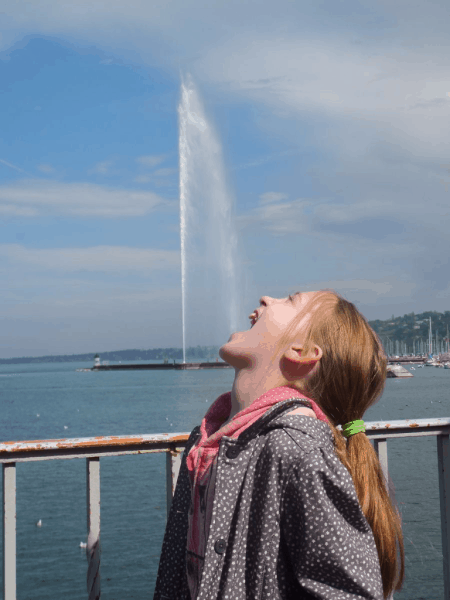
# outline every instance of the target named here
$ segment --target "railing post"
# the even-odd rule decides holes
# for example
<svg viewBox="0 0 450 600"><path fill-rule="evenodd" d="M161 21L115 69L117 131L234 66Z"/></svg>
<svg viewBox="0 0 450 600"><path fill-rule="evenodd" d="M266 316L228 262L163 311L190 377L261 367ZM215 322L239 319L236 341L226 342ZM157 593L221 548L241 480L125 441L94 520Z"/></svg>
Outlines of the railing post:
<svg viewBox="0 0 450 600"><path fill-rule="evenodd" d="M175 448L166 452L166 494L167 516L168 517L172 500L175 490L182 458L183 448Z"/></svg>
<svg viewBox="0 0 450 600"><path fill-rule="evenodd" d="M450 600L450 550L449 546L450 532L450 452L449 435L437 435L438 466L440 499L442 547L443 561L444 589L444 600Z"/></svg>
<svg viewBox="0 0 450 600"><path fill-rule="evenodd" d="M389 494L388 468L388 461L387 438L377 438L373 440L374 444L374 449L378 457L383 473L385 481L386 488ZM391 593L386 600L393 600L395 594Z"/></svg>
<svg viewBox="0 0 450 600"><path fill-rule="evenodd" d="M374 449L379 459L385 480L386 489L389 490L388 473L388 463L387 438L377 438L373 440L374 442Z"/></svg>
<svg viewBox="0 0 450 600"><path fill-rule="evenodd" d="M16 600L16 463L3 463L3 476L2 480L3 486L3 572L4 591L3 596L4 600Z"/></svg>
<svg viewBox="0 0 450 600"><path fill-rule="evenodd" d="M89 600L99 600L101 596L100 583L100 477L100 459L97 457L86 459L87 491L87 520L88 538L86 551L88 560L87 587L88 595Z"/></svg>

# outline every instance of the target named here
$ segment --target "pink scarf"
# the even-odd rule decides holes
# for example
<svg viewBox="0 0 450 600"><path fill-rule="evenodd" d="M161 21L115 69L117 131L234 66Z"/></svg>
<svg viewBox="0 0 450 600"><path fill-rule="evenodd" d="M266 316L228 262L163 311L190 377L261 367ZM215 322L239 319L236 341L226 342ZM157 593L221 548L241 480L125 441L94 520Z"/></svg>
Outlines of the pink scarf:
<svg viewBox="0 0 450 600"><path fill-rule="evenodd" d="M241 411L225 426L220 427L228 418L231 411L231 392L224 393L211 405L202 422L200 428L201 436L198 442L190 451L187 458L187 465L192 483L201 481L209 469L219 451L220 442L223 436L227 436L231 438L236 438L256 421L270 408L281 401L293 398L300 398L308 400L317 418L325 422L329 421L316 402L293 388L286 386L281 386L270 390L258 398L248 407Z"/></svg>

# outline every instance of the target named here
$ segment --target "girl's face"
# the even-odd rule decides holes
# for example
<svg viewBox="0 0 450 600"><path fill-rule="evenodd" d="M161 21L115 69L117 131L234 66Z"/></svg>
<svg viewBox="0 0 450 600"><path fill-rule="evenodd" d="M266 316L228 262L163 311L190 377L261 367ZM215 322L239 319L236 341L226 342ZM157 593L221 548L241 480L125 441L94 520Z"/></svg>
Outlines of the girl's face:
<svg viewBox="0 0 450 600"><path fill-rule="evenodd" d="M277 344L291 322L299 313L304 312L298 328L298 341L301 341L301 331L304 331L311 314L306 308L309 303L318 292L298 292L292 296L280 299L264 296L260 300L260 307L249 316L252 325L249 330L233 333L226 344L221 347L219 353L223 360L236 367L241 367L251 362L270 362Z"/></svg>

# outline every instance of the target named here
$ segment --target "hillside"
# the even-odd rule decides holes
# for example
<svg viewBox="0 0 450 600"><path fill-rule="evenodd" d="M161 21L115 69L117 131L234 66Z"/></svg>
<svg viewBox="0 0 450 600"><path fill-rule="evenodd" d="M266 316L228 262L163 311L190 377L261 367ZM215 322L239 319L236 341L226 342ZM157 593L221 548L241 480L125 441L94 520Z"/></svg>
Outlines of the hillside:
<svg viewBox="0 0 450 600"><path fill-rule="evenodd" d="M393 317L385 321L377 320L368 322L381 339L388 353L393 353L397 354L411 352L415 349L416 353L420 350L426 352L425 345L428 341L429 331L429 319L431 316L433 339L433 351L445 351L446 347L447 327L450 332L450 311L445 311L443 314L435 311L429 311L418 314L410 313L400 317ZM438 344L437 349L435 346L436 338ZM403 345L406 345L406 352L404 349ZM397 341L399 346L395 347Z"/></svg>

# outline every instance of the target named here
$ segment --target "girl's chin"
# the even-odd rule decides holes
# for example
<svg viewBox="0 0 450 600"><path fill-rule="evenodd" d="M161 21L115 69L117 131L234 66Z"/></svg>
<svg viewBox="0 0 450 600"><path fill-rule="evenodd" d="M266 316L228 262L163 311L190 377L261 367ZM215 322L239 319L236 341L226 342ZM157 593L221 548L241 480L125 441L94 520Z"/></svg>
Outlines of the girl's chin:
<svg viewBox="0 0 450 600"><path fill-rule="evenodd" d="M244 332L237 331L232 333L231 334L227 342L227 343L231 341L235 336L240 335Z"/></svg>
<svg viewBox="0 0 450 600"><path fill-rule="evenodd" d="M223 354L224 355L234 354L237 350L234 346L233 342L235 341L239 341L239 337L241 333L242 332L233 332L230 336L228 340L220 347L219 352L219 357L220 355L223 359L224 358Z"/></svg>

